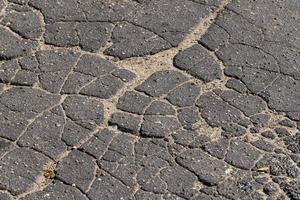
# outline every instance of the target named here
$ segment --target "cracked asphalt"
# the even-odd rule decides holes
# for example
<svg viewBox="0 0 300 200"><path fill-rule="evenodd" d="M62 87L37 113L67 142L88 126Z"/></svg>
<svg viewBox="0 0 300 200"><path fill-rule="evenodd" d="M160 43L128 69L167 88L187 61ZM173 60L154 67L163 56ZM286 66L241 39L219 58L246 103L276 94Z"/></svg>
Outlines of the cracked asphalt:
<svg viewBox="0 0 300 200"><path fill-rule="evenodd" d="M0 0L0 200L226 200L300 200L300 0L50 0Z"/></svg>

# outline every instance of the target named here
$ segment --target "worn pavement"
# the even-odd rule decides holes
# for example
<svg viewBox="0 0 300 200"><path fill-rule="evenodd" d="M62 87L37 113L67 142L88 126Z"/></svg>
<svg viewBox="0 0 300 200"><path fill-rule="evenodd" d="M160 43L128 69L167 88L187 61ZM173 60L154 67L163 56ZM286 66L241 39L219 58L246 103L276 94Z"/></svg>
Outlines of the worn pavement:
<svg viewBox="0 0 300 200"><path fill-rule="evenodd" d="M300 200L300 0L43 0L0 0L0 200L185 200Z"/></svg>

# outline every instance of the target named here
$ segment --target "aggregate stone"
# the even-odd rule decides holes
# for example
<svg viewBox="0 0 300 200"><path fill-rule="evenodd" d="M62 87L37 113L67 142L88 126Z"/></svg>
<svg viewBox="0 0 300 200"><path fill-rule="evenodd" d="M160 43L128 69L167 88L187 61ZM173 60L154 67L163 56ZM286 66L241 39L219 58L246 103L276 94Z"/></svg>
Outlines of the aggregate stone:
<svg viewBox="0 0 300 200"><path fill-rule="evenodd" d="M267 185L270 180L269 179L269 178L256 172L254 172L252 173L254 180L258 183Z"/></svg>
<svg viewBox="0 0 300 200"><path fill-rule="evenodd" d="M282 194L280 195L278 195L277 199L280 200L285 200L287 198L286 195ZM272 197L268 197L267 200L271 200L274 198Z"/></svg>
<svg viewBox="0 0 300 200"><path fill-rule="evenodd" d="M283 182L288 180L287 177L274 177L273 176L272 181L278 184L282 183Z"/></svg>

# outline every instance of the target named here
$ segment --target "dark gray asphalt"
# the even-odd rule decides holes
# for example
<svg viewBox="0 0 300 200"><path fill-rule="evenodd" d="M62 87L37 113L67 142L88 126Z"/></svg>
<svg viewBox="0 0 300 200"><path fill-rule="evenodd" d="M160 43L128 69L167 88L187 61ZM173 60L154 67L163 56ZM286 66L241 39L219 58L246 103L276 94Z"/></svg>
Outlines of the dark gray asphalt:
<svg viewBox="0 0 300 200"><path fill-rule="evenodd" d="M300 1L294 0L0 0L0 200L228 200L300 200Z"/></svg>

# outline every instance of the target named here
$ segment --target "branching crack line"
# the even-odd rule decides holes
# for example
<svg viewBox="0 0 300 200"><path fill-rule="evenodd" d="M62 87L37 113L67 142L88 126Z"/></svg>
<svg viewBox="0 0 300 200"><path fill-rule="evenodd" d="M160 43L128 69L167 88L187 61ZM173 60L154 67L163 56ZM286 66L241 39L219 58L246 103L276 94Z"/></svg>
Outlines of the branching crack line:
<svg viewBox="0 0 300 200"><path fill-rule="evenodd" d="M168 41L168 40L163 37L164 36L158 33L154 32L146 27L133 22L126 20L124 20L122 21L132 25L143 29L153 34L163 40L168 43L169 46L170 44L170 48L174 46Z"/></svg>

